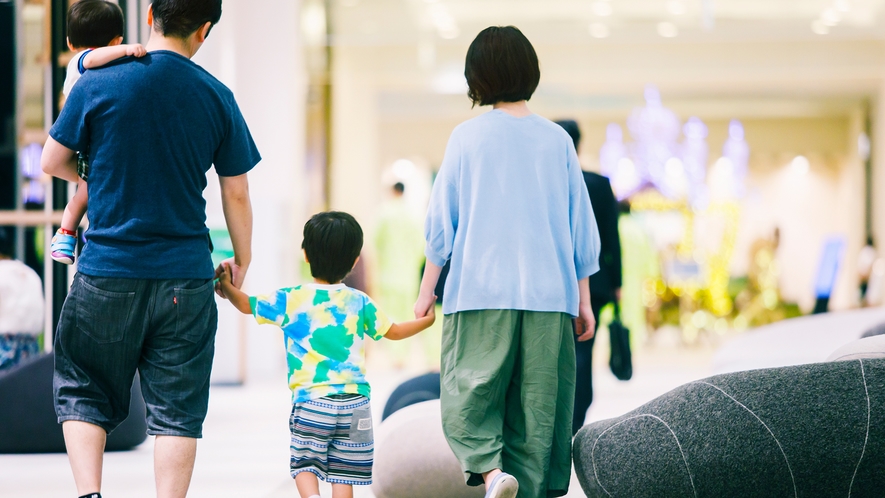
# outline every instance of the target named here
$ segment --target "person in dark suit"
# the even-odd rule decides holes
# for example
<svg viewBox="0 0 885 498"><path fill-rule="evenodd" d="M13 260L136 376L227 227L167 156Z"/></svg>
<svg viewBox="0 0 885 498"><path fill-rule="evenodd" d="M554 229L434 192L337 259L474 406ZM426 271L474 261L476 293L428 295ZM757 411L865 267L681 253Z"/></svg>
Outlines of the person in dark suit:
<svg viewBox="0 0 885 498"><path fill-rule="evenodd" d="M591 303L597 326L599 322L599 313L604 306L619 299L622 275L620 242L618 229L619 209L609 179L596 173L584 171L583 175L588 191L600 236L601 248L599 259L600 271L590 277ZM574 434L584 425L585 416L593 400L592 377L592 356L595 338L585 342L575 342L576 350L576 387L573 426ZM573 139L576 151L579 146L581 135L578 125L573 119L556 121Z"/></svg>

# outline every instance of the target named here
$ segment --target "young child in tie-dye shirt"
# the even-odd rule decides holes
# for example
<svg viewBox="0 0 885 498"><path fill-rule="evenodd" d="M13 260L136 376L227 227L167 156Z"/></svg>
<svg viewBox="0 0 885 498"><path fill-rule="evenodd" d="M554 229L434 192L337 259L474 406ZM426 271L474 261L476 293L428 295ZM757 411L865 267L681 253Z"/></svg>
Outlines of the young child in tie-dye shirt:
<svg viewBox="0 0 885 498"><path fill-rule="evenodd" d="M363 243L363 232L353 216L341 212L324 212L313 216L304 227L302 248L315 283L278 290L267 296L250 297L232 285L231 269L227 267L219 279L223 294L241 313L254 315L259 324L275 324L283 330L288 354L289 384L293 394L293 405L290 421L292 434L291 451L291 472L302 498L319 498L318 477L333 484L333 497L352 497L352 485L370 485L373 456L373 436L370 403L370 387L365 377L365 338L401 340L413 336L433 324L435 318L432 313L424 318L393 324L367 295L340 283L357 262Z"/></svg>

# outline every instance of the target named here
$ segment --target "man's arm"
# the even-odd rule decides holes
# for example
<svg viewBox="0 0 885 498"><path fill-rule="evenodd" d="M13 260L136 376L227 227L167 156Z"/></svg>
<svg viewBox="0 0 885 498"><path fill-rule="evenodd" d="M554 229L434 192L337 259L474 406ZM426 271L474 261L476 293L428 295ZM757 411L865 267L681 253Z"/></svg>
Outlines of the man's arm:
<svg viewBox="0 0 885 498"><path fill-rule="evenodd" d="M124 45L120 45L103 47L92 50L83 57L82 66L87 69L92 69L103 66L118 59L128 56L143 57L146 53L145 48L140 44L128 44Z"/></svg>
<svg viewBox="0 0 885 498"><path fill-rule="evenodd" d="M234 254L233 261L227 261L232 265L232 285L237 288L241 288L246 272L251 262L252 216L252 211L249 193L247 174L229 177L219 176L221 191L223 212L233 246ZM222 265L216 269L216 277L220 277L223 270Z"/></svg>
<svg viewBox="0 0 885 498"><path fill-rule="evenodd" d="M51 176L73 182L79 182L79 177L77 173L76 154L73 150L67 148L59 143L50 136L44 146L41 158L41 167L43 172Z"/></svg>
<svg viewBox="0 0 885 498"><path fill-rule="evenodd" d="M229 265L221 264L222 273L219 277L219 284L225 296L234 306L240 313L251 315L252 313L249 296L236 287L232 283L232 270Z"/></svg>

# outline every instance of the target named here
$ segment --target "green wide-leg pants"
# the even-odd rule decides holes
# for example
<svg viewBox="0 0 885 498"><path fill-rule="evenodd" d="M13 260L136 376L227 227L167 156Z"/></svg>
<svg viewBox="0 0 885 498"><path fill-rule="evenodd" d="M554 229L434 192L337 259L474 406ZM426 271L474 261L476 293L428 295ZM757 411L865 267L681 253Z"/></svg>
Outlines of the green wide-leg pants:
<svg viewBox="0 0 885 498"><path fill-rule="evenodd" d="M482 485L482 474L499 467L519 481L519 498L536 498L561 496L567 493L571 470L571 432L575 379L575 355L571 317L565 313L534 312L515 310L475 310L455 313L444 317L441 366L441 397L443 429L449 444L465 472L468 485Z"/></svg>

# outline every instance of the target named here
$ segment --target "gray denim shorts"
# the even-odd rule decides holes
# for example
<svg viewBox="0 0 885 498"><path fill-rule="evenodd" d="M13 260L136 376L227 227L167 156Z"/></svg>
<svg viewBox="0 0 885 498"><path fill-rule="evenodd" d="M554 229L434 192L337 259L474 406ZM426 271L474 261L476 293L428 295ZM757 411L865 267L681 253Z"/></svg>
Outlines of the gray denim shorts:
<svg viewBox="0 0 885 498"><path fill-rule="evenodd" d="M211 279L157 280L92 277L78 273L62 309L54 344L55 354L54 388L56 413L59 421L76 420L95 424L110 432L126 419L130 402L130 389L137 369L147 410L148 434L199 438L208 406L209 381L214 353L217 311Z"/></svg>

